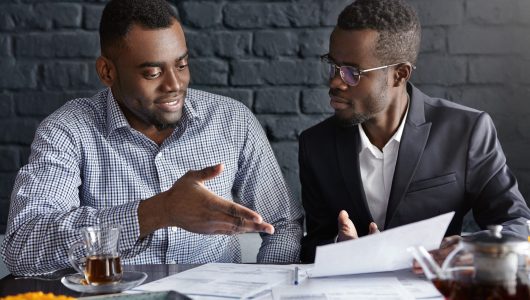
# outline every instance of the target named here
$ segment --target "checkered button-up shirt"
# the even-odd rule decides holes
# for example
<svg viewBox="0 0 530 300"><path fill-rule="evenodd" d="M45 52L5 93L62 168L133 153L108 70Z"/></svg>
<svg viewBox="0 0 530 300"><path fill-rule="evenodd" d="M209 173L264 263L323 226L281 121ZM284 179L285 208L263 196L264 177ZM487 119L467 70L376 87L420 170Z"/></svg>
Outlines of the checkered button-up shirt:
<svg viewBox="0 0 530 300"><path fill-rule="evenodd" d="M298 262L302 214L300 204L292 198L260 124L248 109L235 100L188 88L183 116L173 134L159 146L130 126L108 88L89 98L77 99L70 101L43 121L36 132L29 163L20 170L13 190L7 230L1 253L10 271L17 276L43 273L69 267L67 252L70 246L80 239L79 231L81 227L102 223L122 225L119 249L124 263L131 264L234 262L240 262L240 246L236 236L195 234L176 227L159 229L144 239L139 239L138 206L141 201L169 189L173 183L190 170L197 170L220 163L225 163L225 170L218 176L204 183L208 189L225 199L239 203L260 213L265 221L274 225L276 232L272 235L262 234L262 246L258 254L258 262Z"/></svg>

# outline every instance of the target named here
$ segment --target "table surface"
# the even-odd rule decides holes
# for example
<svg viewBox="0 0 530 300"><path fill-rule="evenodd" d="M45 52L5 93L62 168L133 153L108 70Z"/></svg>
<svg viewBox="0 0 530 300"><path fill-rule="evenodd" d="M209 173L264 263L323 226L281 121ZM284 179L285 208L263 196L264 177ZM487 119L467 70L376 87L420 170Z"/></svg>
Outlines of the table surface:
<svg viewBox="0 0 530 300"><path fill-rule="evenodd" d="M75 273L74 269L68 269L57 272L57 278L50 280L45 280L34 278L17 278L11 275L6 276L0 280L0 296L13 295L26 292L41 291L45 293L51 293L71 296L76 297L89 296L89 294L78 293L67 288L60 282L61 276L68 274ZM182 264L178 265L174 264L167 265L162 264L158 265L123 265L125 271L141 271L147 273L148 276L144 283L150 282L199 266L198 264Z"/></svg>

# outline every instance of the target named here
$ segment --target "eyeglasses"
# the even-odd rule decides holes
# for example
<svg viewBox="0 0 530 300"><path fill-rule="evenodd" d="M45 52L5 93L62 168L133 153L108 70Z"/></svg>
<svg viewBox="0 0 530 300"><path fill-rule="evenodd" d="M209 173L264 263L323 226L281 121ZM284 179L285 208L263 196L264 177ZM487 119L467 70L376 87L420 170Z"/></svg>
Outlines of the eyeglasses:
<svg viewBox="0 0 530 300"><path fill-rule="evenodd" d="M338 65L330 59L329 54L321 55L321 61L328 65L329 69L329 78L330 80L334 78L336 74L336 70L340 70L339 71L340 76L344 82L350 86L355 86L359 83L361 76L365 73L372 71L378 70L395 66L400 64L407 63L403 62L367 69L360 69L356 67L352 66L346 66L348 65L340 66ZM415 70L415 65L411 67Z"/></svg>

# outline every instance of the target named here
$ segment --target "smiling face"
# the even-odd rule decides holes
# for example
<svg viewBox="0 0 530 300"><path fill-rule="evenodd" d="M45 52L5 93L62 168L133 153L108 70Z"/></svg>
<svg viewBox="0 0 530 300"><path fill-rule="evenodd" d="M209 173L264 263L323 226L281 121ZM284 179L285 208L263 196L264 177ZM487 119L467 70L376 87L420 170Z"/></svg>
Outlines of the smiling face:
<svg viewBox="0 0 530 300"><path fill-rule="evenodd" d="M131 126L137 130L145 133L153 129L162 130L174 127L181 118L183 107L190 78L187 51L183 30L178 22L174 21L169 28L147 29L135 24L130 29L123 41L122 46L116 48L112 59L100 57L109 65L107 70L112 80L105 81L105 70L98 71L104 82L111 87L114 96Z"/></svg>
<svg viewBox="0 0 530 300"><path fill-rule="evenodd" d="M341 78L339 72L336 72L335 76L329 80L330 92L330 104L335 111L335 116L342 124L349 125L362 123L372 119L382 114L388 108L391 98L388 91L389 87L392 83L392 68L388 68L369 72L362 74L359 83L355 86L348 86ZM377 31L368 29L362 30L344 30L339 28L335 28L331 36L330 42L329 57L336 65L349 65L354 66L360 69L367 69L381 66L383 64L374 56L378 35Z"/></svg>

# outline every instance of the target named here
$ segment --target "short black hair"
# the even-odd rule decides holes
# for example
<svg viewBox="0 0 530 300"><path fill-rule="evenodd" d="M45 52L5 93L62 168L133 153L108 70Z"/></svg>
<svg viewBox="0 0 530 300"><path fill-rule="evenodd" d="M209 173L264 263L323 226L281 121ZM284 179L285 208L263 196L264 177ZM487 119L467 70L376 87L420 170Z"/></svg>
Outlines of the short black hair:
<svg viewBox="0 0 530 300"><path fill-rule="evenodd" d="M378 31L379 35L375 51L377 57L382 63L387 64L397 63L405 61L415 64L416 62L419 50L421 37L421 27L418 15L413 7L403 0L356 0L345 8L340 14L338 20L337 27L344 30L355 30L372 29Z"/></svg>
<svg viewBox="0 0 530 300"><path fill-rule="evenodd" d="M109 51L112 46L120 44L133 25L136 24L149 29L167 28L171 26L174 22L179 20L176 11L164 0L112 0L108 2L103 11L100 23L99 31L102 54Z"/></svg>

